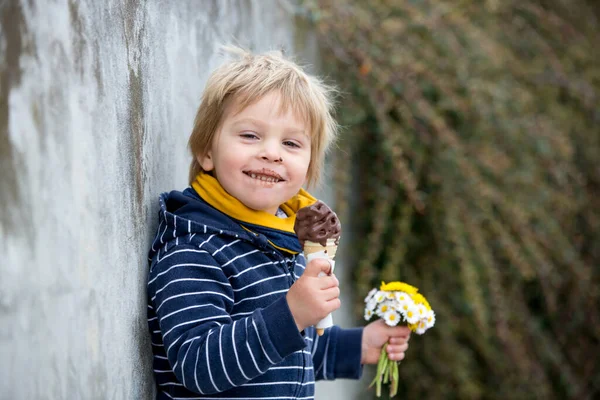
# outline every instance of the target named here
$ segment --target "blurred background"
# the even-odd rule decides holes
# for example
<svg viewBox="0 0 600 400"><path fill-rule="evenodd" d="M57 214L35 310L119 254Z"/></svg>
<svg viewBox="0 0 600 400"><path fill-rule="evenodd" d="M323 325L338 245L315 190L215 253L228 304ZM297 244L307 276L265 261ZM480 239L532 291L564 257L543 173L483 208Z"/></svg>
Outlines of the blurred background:
<svg viewBox="0 0 600 400"><path fill-rule="evenodd" d="M600 399L600 26L600 3L589 1L536 0L474 1L413 0L339 1L306 1L318 33L327 72L344 90L339 119L347 127L335 156L334 179L339 210L351 219L354 245L350 265L355 293L365 294L382 280L403 280L420 287L437 313L436 327L422 337L413 336L406 361L401 364L400 394L407 399ZM361 315L364 304L357 294L355 316Z"/></svg>
<svg viewBox="0 0 600 400"><path fill-rule="evenodd" d="M0 397L23 399L152 399L154 392L145 314L146 253L156 225L157 197L163 191L185 188L189 158L186 145L205 80L222 60L217 53L220 43L234 42L259 52L279 47L341 90L337 117L344 128L337 147L330 155L325 183L315 194L334 206L345 227L337 272L342 283L342 308L333 318L343 327L363 324L364 295L383 281L403 280L421 288L437 314L436 326L421 337L413 335L406 360L401 363L399 399L600 399L600 6L595 0L297 0L136 1L132 0L7 0L0 3L0 353L6 359L0 371ZM374 392L366 388L375 371L368 367L361 381L318 382L316 399L370 399Z"/></svg>

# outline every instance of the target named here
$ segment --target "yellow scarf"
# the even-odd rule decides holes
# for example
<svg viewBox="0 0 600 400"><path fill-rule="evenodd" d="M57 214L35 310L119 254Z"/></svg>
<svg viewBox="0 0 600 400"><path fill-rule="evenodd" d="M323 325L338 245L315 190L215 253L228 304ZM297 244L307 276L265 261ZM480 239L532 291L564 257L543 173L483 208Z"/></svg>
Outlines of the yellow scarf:
<svg viewBox="0 0 600 400"><path fill-rule="evenodd" d="M239 221L270 228L295 234L294 225L297 211L301 208L311 205L318 200L301 188L296 195L284 203L279 206L288 216L287 218L281 218L266 212L250 209L237 199L229 194L214 177L209 174L200 172L192 184L192 186L200 197L213 207L227 215Z"/></svg>

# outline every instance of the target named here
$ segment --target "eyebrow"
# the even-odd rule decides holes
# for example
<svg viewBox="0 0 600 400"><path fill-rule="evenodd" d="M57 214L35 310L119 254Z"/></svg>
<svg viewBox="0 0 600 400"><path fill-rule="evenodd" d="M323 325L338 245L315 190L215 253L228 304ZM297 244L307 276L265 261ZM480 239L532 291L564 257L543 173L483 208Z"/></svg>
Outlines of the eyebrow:
<svg viewBox="0 0 600 400"><path fill-rule="evenodd" d="M251 117L245 117L240 119L233 122L233 125L237 125L243 123L248 123L248 122L255 125L259 127L264 127L266 124L259 120ZM292 127L294 128L286 129L285 132L289 134L294 133L300 133L306 136L310 139L310 137L306 132L306 130L298 128Z"/></svg>

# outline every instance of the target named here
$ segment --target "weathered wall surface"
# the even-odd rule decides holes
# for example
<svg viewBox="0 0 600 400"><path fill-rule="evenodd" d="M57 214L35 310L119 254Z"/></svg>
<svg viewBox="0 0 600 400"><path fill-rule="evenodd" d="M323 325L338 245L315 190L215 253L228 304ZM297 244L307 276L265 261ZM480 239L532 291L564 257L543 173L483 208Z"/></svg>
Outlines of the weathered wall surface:
<svg viewBox="0 0 600 400"><path fill-rule="evenodd" d="M3 359L0 374L0 398L15 399L151 399L153 391L149 346L145 320L146 253L154 227L159 192L185 187L189 157L185 146L203 87L210 70L220 62L217 52L219 43L232 41L261 50L310 42L310 35L295 33L294 19L276 0L246 1L212 0L194 1L76 0L9 0L0 4L0 304L0 353ZM319 398L349 398L347 388L327 384L319 390ZM311 45L302 45L298 51L309 54Z"/></svg>

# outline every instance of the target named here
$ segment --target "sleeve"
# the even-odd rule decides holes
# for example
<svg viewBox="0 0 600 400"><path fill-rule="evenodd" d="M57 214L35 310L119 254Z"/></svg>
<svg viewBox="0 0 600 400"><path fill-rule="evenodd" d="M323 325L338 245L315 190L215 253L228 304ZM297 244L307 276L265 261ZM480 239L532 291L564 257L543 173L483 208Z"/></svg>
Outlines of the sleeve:
<svg viewBox="0 0 600 400"><path fill-rule="evenodd" d="M322 336L317 336L315 330L312 330L313 338L313 362L315 370L315 380L330 380L343 378L352 379L360 379L363 369L361 363L362 339L363 328L359 328L343 329L337 326L326 329Z"/></svg>
<svg viewBox="0 0 600 400"><path fill-rule="evenodd" d="M298 331L284 295L265 308L256 310L249 316L233 321L230 315L235 301L234 292L224 272L208 252L189 246L175 246L157 260L150 272L148 291L155 308L168 360L177 378L187 389L202 394L221 392L243 384L267 371L269 367L280 362L288 355L305 347L305 341Z"/></svg>

